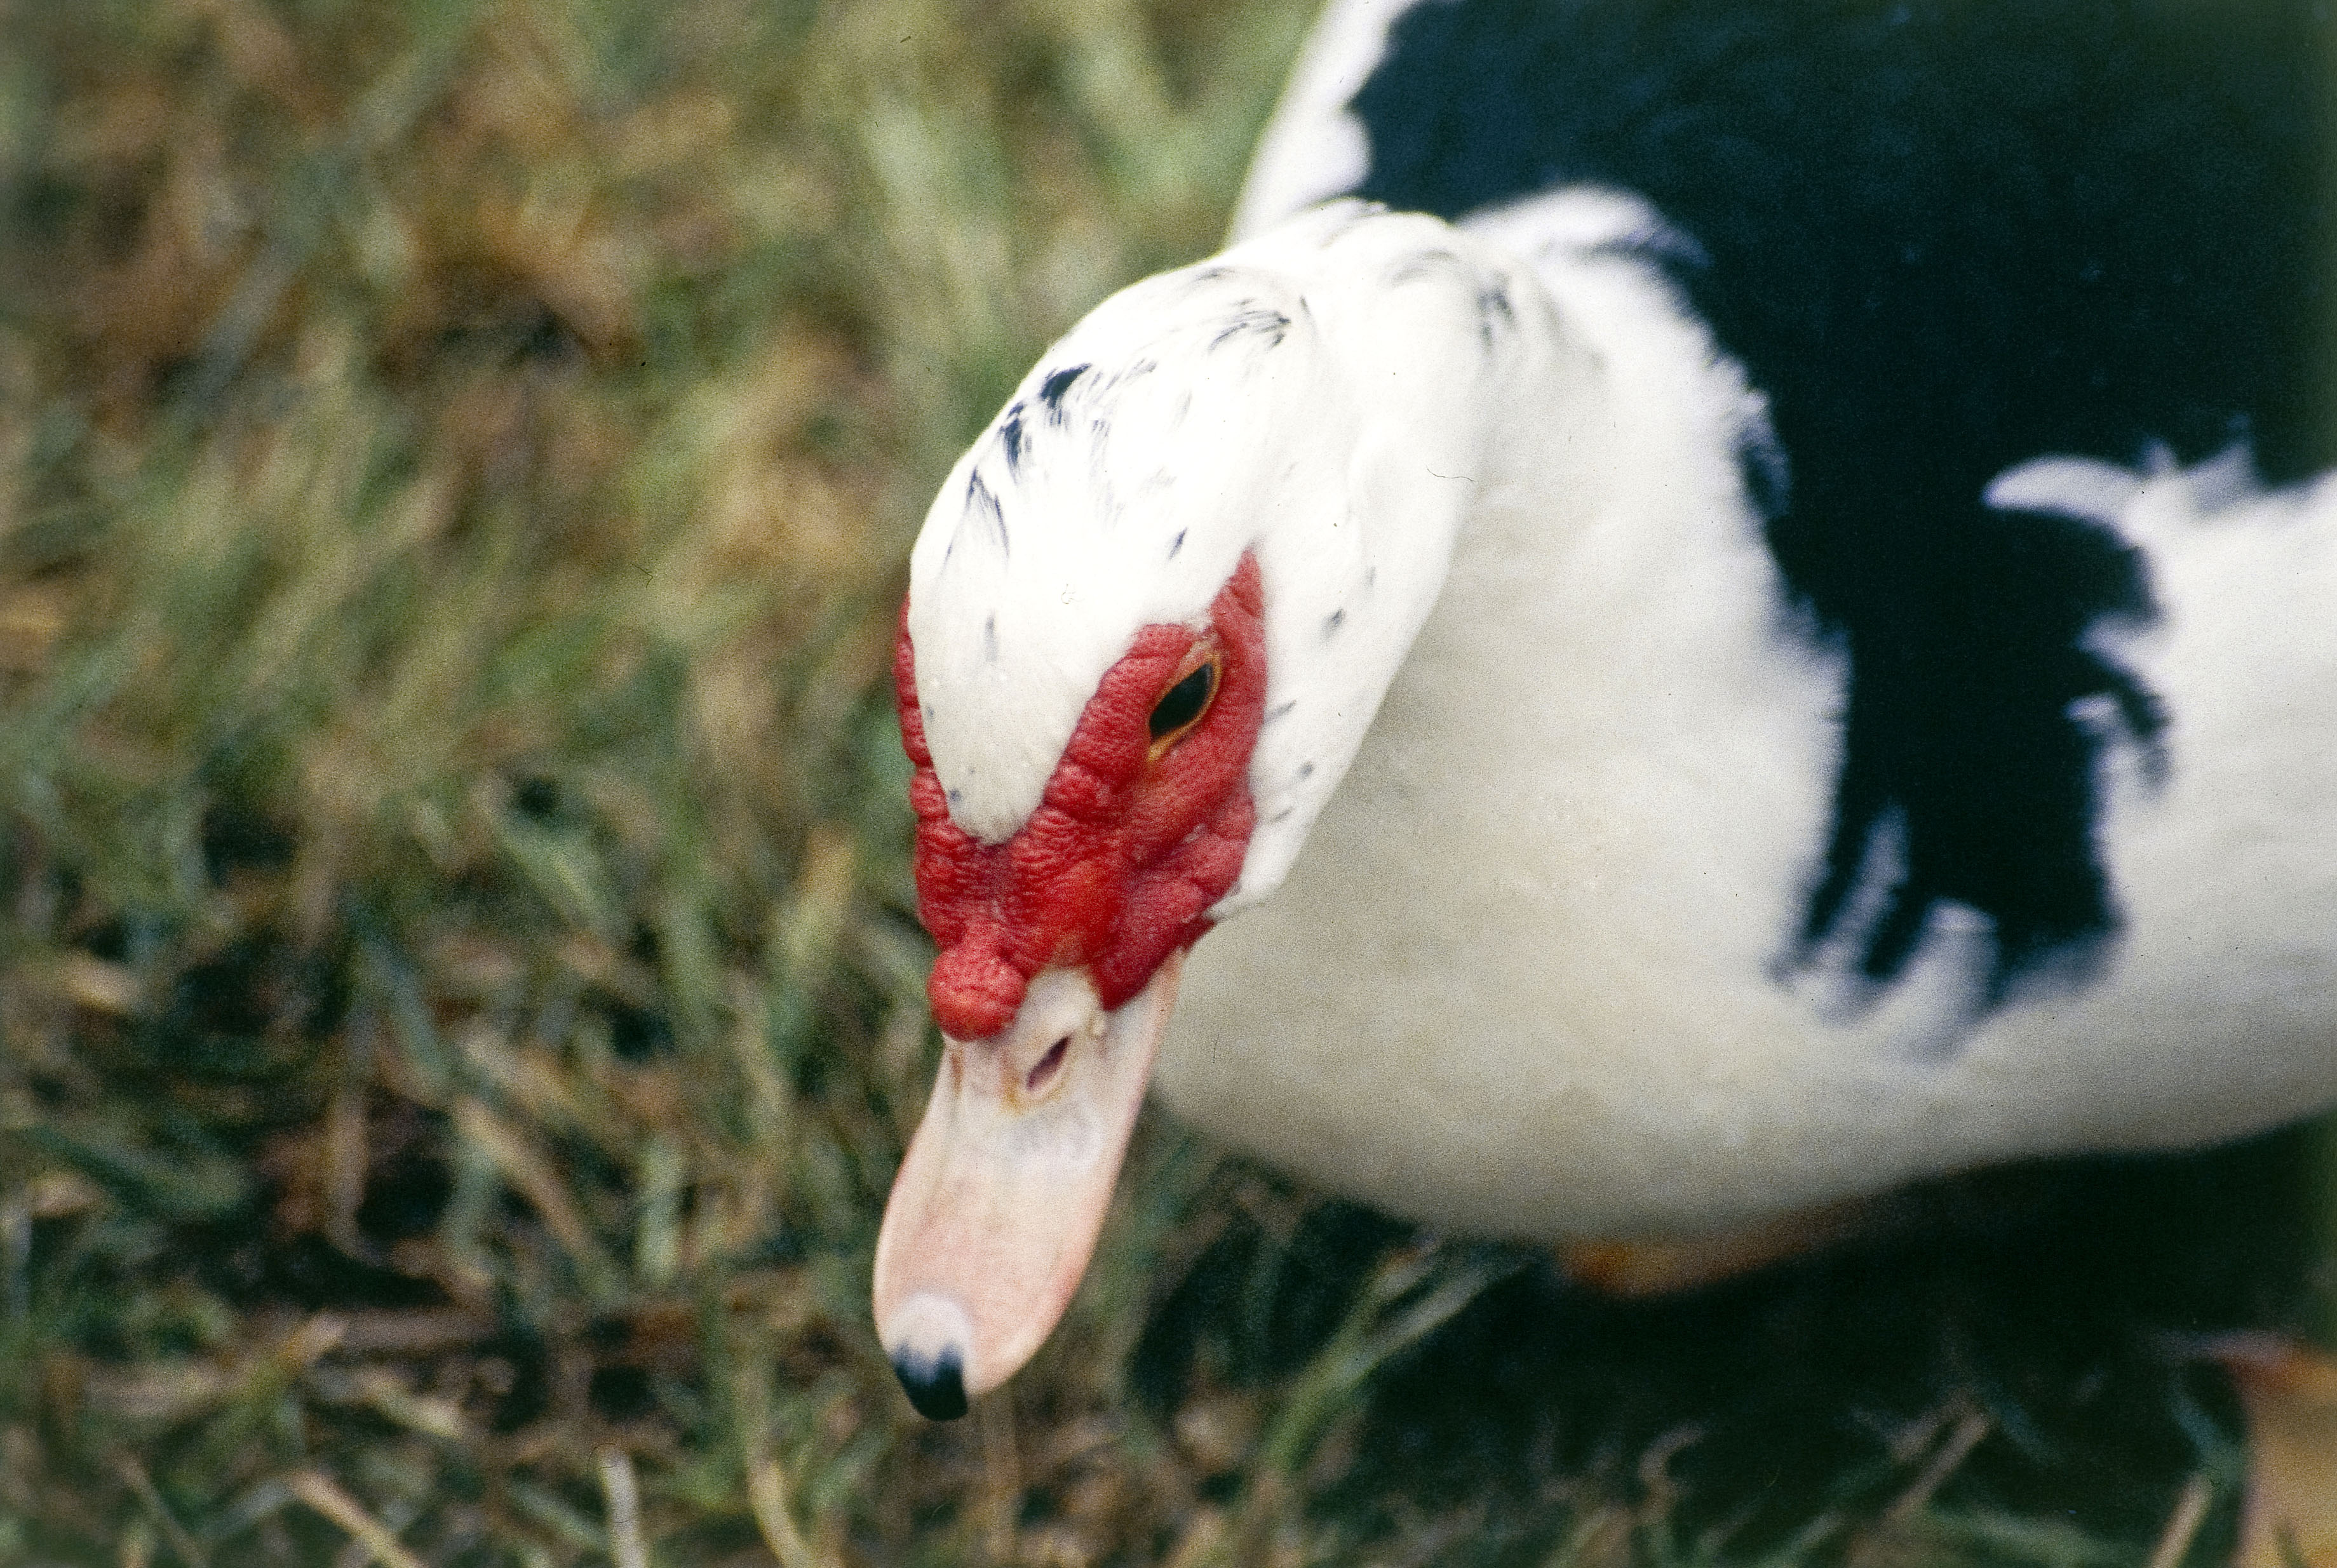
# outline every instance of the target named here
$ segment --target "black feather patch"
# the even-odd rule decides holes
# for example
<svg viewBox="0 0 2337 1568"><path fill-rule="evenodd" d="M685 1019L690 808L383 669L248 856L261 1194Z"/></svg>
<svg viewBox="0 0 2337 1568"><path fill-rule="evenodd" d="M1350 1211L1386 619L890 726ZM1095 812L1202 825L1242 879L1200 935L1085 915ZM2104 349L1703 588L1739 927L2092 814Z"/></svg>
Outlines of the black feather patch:
<svg viewBox="0 0 2337 1568"><path fill-rule="evenodd" d="M2244 436L2265 479L2284 483L2337 462L2337 412L2321 364L2337 246L2331 8L2310 0L1848 0L1825 5L1688 0L1455 0L1411 7L1354 103L1371 150L1358 195L1450 218L1571 184L1636 192L1685 240L1649 250L1765 395L1780 451L1743 454L1774 556L1813 633L1848 654L1847 703L1831 833L1814 851L1811 896L1786 944L1807 962L1846 947L1858 975L1882 984L1902 974L1940 905L1961 904L1987 917L1995 947L1986 1000L2000 1002L2022 978L2082 975L2084 957L2116 936L2118 904L2096 839L2104 748L2159 745L2168 721L2157 700L2088 635L2107 620L2150 614L2146 566L2103 528L2061 517L1989 511L1980 499L1995 474L2047 453L2134 463L2156 442L2196 463Z"/></svg>

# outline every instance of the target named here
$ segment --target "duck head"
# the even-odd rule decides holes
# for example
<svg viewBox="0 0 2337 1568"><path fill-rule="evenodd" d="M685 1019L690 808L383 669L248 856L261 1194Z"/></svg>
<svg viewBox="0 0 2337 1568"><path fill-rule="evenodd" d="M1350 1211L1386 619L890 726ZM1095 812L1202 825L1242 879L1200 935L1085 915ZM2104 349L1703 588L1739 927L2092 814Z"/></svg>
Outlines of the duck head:
<svg viewBox="0 0 2337 1568"><path fill-rule="evenodd" d="M918 823L915 858L921 911L940 947L927 990L946 1044L933 1096L893 1190L876 1257L875 1296L880 1333L911 1400L928 1417L961 1415L966 1398L1008 1375L1033 1352L1067 1305L1094 1244L1174 997L1181 956L1212 924L1211 911L1237 879L1257 818L1247 774L1264 710L1265 667L1257 562L1247 554L1200 625L1149 623L1100 681L1031 814L1002 841L987 843L954 822L921 720L913 643L904 629L897 646L896 680Z"/></svg>
<svg viewBox="0 0 2337 1568"><path fill-rule="evenodd" d="M1090 1255L1168 1017L1184 954L1216 923L1274 891L1348 763L1439 589L1500 391L1485 299L1526 285L1443 224L1348 204L1318 212L1202 266L1152 278L1109 300L1048 354L950 476L914 549L895 664L901 730L912 764L919 912L938 944L928 995L945 1045L934 1094L895 1183L875 1255L874 1305L880 1338L914 1404L929 1417L952 1417L1027 1360L1065 1310Z"/></svg>

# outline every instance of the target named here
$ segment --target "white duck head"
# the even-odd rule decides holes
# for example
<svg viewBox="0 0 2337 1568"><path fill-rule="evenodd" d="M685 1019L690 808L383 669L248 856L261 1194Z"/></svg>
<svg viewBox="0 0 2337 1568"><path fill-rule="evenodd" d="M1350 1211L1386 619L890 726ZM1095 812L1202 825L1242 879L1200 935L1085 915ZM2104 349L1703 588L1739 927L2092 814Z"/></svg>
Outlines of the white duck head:
<svg viewBox="0 0 2337 1568"><path fill-rule="evenodd" d="M1521 383L1568 355L1547 298L1521 265L1444 223L1347 202L1316 210L1204 264L1145 280L1106 301L1048 353L948 478L915 546L895 665L901 724L914 765L920 911L940 947L929 989L946 1049L932 1100L894 1188L876 1251L874 1301L880 1336L914 1403L929 1415L953 1415L1027 1360L1066 1307L1090 1253L1171 1005L1181 955L1214 924L1274 892L1344 773L1439 591L1462 521L1504 487L1493 467Z"/></svg>

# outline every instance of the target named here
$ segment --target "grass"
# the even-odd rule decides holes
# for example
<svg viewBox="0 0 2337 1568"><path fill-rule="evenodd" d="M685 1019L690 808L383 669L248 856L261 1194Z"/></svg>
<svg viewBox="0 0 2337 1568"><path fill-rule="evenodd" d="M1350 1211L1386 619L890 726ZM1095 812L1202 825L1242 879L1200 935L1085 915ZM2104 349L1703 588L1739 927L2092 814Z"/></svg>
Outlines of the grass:
<svg viewBox="0 0 2337 1568"><path fill-rule="evenodd" d="M1209 250L1310 7L1227 0L419 0L399 8L338 0L0 1L0 1564L1135 1563L2176 1563L2228 1549L2244 1466L2229 1393L2184 1336L2322 1312L2309 1134L2204 1156L1995 1174L1918 1194L1907 1226L1860 1248L1687 1300L1637 1305L1587 1297L1534 1253L1425 1236L1307 1193L1149 1115L1093 1273L1057 1339L1009 1390L947 1428L911 1417L875 1348L865 1303L875 1221L934 1060L907 871L904 774L881 686L907 545L937 477L1043 345L1115 285ZM2161 1538L2187 1486L2211 1497L2195 1536Z"/></svg>

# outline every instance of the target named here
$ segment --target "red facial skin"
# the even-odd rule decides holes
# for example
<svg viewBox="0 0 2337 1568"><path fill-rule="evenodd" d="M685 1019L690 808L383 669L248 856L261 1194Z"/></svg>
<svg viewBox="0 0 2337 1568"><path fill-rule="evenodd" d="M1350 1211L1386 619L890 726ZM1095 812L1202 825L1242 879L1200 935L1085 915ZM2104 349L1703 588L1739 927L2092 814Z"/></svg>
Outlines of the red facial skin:
<svg viewBox="0 0 2337 1568"><path fill-rule="evenodd" d="M941 948L927 984L934 1014L946 1034L962 1041L989 1038L1012 1022L1032 978L1047 967L1087 968L1103 1007L1115 1009L1136 996L1168 954L1188 948L1210 928L1206 914L1237 878L1256 818L1246 774L1263 715L1266 676L1260 580L1255 558L1247 553L1211 606L1209 625L1198 633L1180 625L1149 625L1100 681L1030 819L1003 844L983 844L952 822L924 733L904 604L895 655L896 699L904 747L915 769L910 797L918 820L914 857L921 918ZM1172 740L1155 744L1147 727L1153 707L1172 686L1214 655L1219 666L1214 698L1201 717Z"/></svg>

